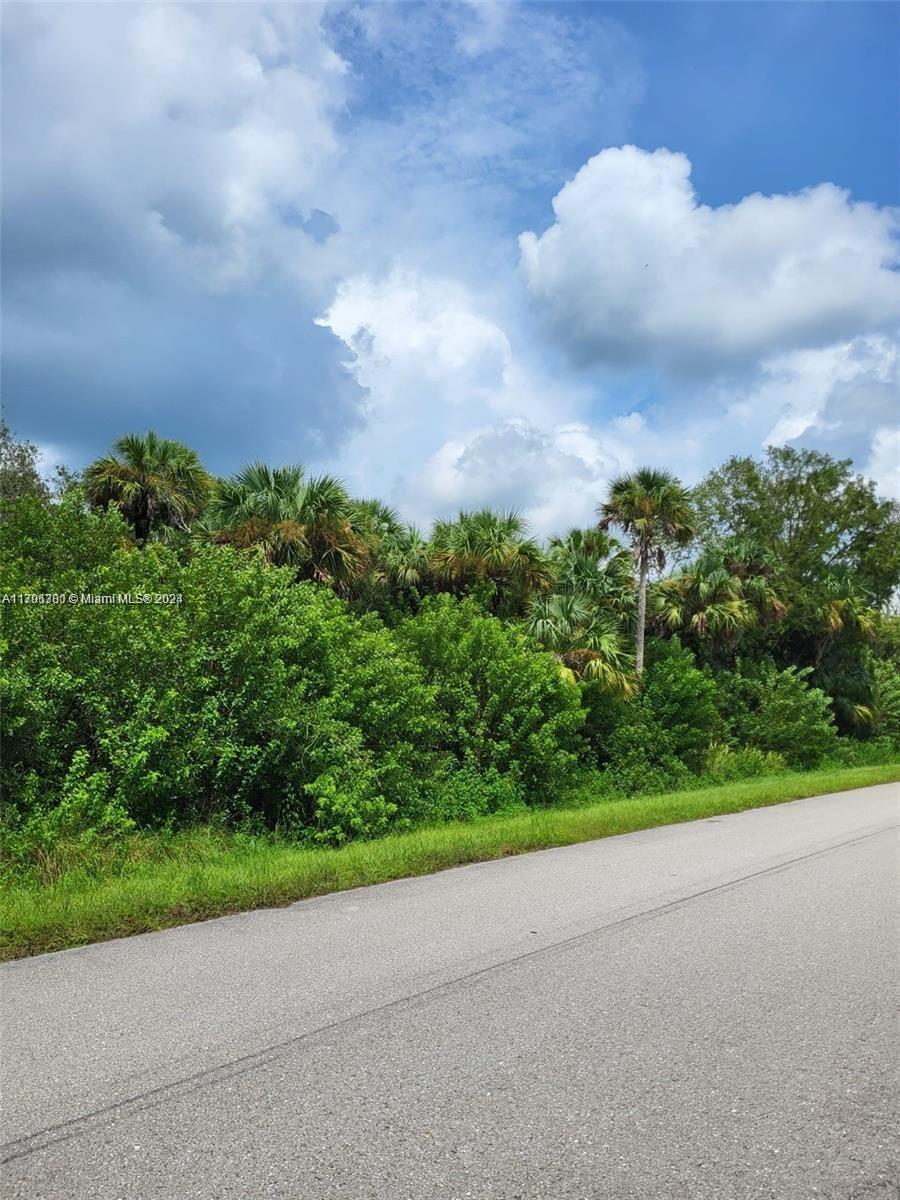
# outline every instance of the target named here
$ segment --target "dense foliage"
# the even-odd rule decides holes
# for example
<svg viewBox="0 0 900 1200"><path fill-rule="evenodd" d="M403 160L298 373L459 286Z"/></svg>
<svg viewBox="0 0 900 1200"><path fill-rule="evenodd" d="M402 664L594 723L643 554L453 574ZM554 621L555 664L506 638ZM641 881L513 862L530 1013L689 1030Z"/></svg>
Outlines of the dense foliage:
<svg viewBox="0 0 900 1200"><path fill-rule="evenodd" d="M626 549L601 528L572 531L543 547L515 513L466 512L423 535L377 501L352 499L338 480L255 463L229 480L213 481L191 450L153 435L127 437L87 471L81 487L67 473L54 489L42 483L34 449L3 430L0 560L3 565L3 846L12 865L38 862L61 844L116 840L137 827L178 828L202 821L331 845L429 821L557 802L576 791L629 793L895 754L900 740L900 628L886 610L900 582L898 511L844 464L810 452L770 451L764 464L734 459L691 494L665 473L646 471L616 482L600 510L601 525L622 527L633 544ZM665 552L685 545L698 530L686 559L664 575Z"/></svg>
<svg viewBox="0 0 900 1200"><path fill-rule="evenodd" d="M771 583L784 606L782 619L763 628L747 643L756 654L770 654L781 666L812 667L811 679L831 697L837 721L844 732L855 732L874 719L874 676L869 647L876 632L878 614L893 602L900 579L900 525L896 503L878 497L872 484L853 472L851 460L836 460L818 451L771 447L762 462L736 457L711 474L694 493L701 534L708 545L737 537L764 549Z"/></svg>

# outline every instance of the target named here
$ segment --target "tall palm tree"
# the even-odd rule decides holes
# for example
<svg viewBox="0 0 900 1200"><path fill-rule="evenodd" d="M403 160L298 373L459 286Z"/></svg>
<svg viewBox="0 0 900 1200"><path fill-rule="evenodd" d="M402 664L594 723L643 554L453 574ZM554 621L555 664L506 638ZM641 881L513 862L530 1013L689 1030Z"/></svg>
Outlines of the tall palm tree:
<svg viewBox="0 0 900 1200"><path fill-rule="evenodd" d="M168 526L187 530L191 521L203 511L210 496L212 482L195 452L179 441L160 437L150 430L146 435L128 434L117 440L109 454L95 461L85 471L86 492L91 505L99 508L114 504L133 527L136 540L143 545L155 530Z"/></svg>
<svg viewBox="0 0 900 1200"><path fill-rule="evenodd" d="M520 614L528 597L533 591L547 588L552 580L552 569L547 557L536 541L530 537L525 520L517 512L496 513L488 508L475 512L461 512L455 521L437 521L433 527L431 539L431 567L437 579L456 591L473 584L490 584L493 589L493 612L511 616Z"/></svg>
<svg viewBox="0 0 900 1200"><path fill-rule="evenodd" d="M639 677L643 672L648 579L651 563L655 562L660 570L665 566L665 548L686 545L694 536L694 516L689 493L675 476L668 472L649 468L641 468L631 474L617 478L611 483L607 500L598 506L599 528L605 531L615 524L631 539L633 556L638 572L638 601L636 643L636 672Z"/></svg>
<svg viewBox="0 0 900 1200"><path fill-rule="evenodd" d="M306 477L300 465L275 468L255 461L242 469L236 476L218 483L209 511L209 523L215 531L215 540L240 547L261 546L267 563L294 566L299 577L332 583L338 587L359 575L368 563L367 545L351 521L351 501L342 483L331 476Z"/></svg>

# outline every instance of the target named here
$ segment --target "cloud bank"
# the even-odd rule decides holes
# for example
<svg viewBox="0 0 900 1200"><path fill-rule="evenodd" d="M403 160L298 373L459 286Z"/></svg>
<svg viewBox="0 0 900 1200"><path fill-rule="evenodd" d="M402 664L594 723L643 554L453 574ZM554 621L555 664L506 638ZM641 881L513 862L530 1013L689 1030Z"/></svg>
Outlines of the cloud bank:
<svg viewBox="0 0 900 1200"><path fill-rule="evenodd" d="M685 154L626 145L649 81L640 40L623 22L574 6L479 4L16 4L4 18L4 400L14 427L77 466L126 430L152 426L195 445L213 470L225 472L256 456L336 470L361 494L383 494L416 520L485 503L523 508L539 533L590 519L610 476L643 462L671 467L691 482L729 452L758 453L765 443L801 441L853 458L888 490L895 486L898 286L897 211L860 201L833 183L711 207L694 191Z"/></svg>
<svg viewBox="0 0 900 1200"><path fill-rule="evenodd" d="M552 332L579 362L643 363L704 374L790 350L825 345L892 326L900 316L900 243L900 212L852 200L844 190L825 183L795 195L747 196L737 204L711 208L700 203L690 183L691 165L685 154L625 146L605 150L590 159L551 201L556 221L543 234L523 233L519 239L522 277Z"/></svg>

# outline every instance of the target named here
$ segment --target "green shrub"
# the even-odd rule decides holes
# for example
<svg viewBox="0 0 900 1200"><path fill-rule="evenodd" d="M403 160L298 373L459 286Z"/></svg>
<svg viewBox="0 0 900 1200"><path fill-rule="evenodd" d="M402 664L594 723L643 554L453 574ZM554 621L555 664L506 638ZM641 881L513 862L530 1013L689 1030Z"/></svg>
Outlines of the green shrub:
<svg viewBox="0 0 900 1200"><path fill-rule="evenodd" d="M476 772L508 777L527 803L550 803L576 765L580 730L584 719L578 687L564 680L553 657L535 650L526 636L518 629L481 614L474 602L441 595L428 598L418 614L397 626L397 639L418 661L435 692L436 703L446 725L445 744L460 764Z"/></svg>
<svg viewBox="0 0 900 1200"><path fill-rule="evenodd" d="M446 772L443 777L435 781L432 801L437 819L454 820L468 820L495 813L512 811L523 808L525 803L522 786L512 774L503 774L493 767L478 770L471 766L463 766Z"/></svg>
<svg viewBox="0 0 900 1200"><path fill-rule="evenodd" d="M96 850L115 845L135 830L136 826L119 800L111 796L108 773L104 771L92 771L87 751L77 750L62 782L59 794L52 803L34 802L35 778L28 780L32 801L18 826L5 825L0 831L0 842L4 863L19 863L40 867L45 875L55 873L47 867L52 861L59 865L71 860L81 863Z"/></svg>
<svg viewBox="0 0 900 1200"><path fill-rule="evenodd" d="M895 660L880 658L873 660L874 692L874 728L877 735L891 739L896 743L900 743L900 666Z"/></svg>
<svg viewBox="0 0 900 1200"><path fill-rule="evenodd" d="M787 763L782 755L772 751L765 751L755 747L734 747L722 742L712 742L708 748L703 773L705 779L716 782L727 782L781 773L788 769Z"/></svg>
<svg viewBox="0 0 900 1200"><path fill-rule="evenodd" d="M708 744L722 734L722 723L716 706L716 684L710 676L697 668L690 651L680 645L678 638L653 646L638 695L632 701L617 708L618 720L607 735L608 771L613 787L624 792L652 792L691 785L692 780L704 770Z"/></svg>
<svg viewBox="0 0 900 1200"><path fill-rule="evenodd" d="M896 740L890 737L877 737L861 741L853 738L839 737L834 750L828 754L828 762L840 766L876 766L896 762L900 756L900 749Z"/></svg>
<svg viewBox="0 0 900 1200"><path fill-rule="evenodd" d="M443 721L417 663L376 620L358 620L326 587L293 584L290 574L224 548L206 548L182 563L173 551L159 544L137 551L116 514L90 514L74 503L20 514L16 506L0 530L0 544L15 591L181 595L181 604L8 606L3 614L7 649L1 686L5 713L2 776L8 834L22 833L34 818L64 805L74 763L95 800L101 786L112 810L148 826L214 819L267 826L331 841L379 833L389 824L408 825L428 809L430 781L448 762Z"/></svg>
<svg viewBox="0 0 900 1200"><path fill-rule="evenodd" d="M780 754L791 767L810 768L835 752L837 745L837 732L829 698L819 689L811 687L806 681L811 670L792 667L780 671L770 659L758 663L738 662L736 671L717 674L719 706L731 738L737 743Z"/></svg>
<svg viewBox="0 0 900 1200"><path fill-rule="evenodd" d="M596 682L583 680L579 685L585 717L582 733L582 755L588 767L601 767L609 762L613 733L616 728L627 715L629 702Z"/></svg>

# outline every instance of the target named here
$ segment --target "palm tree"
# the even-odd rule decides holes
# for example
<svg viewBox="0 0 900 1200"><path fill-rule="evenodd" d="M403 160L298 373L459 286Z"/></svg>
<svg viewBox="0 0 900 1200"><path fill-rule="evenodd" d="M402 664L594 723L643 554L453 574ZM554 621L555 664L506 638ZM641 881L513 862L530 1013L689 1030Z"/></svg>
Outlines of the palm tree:
<svg viewBox="0 0 900 1200"><path fill-rule="evenodd" d="M350 502L349 515L354 528L363 536L371 540L373 544L384 539L399 536L403 529L403 525L397 512L388 505L377 499L355 499Z"/></svg>
<svg viewBox="0 0 900 1200"><path fill-rule="evenodd" d="M549 544L549 555L554 575L554 591L575 591L589 596L594 602L624 620L633 616L635 590L631 567L631 555L618 541L599 529L576 529L571 530L564 538L552 537Z"/></svg>
<svg viewBox="0 0 900 1200"><path fill-rule="evenodd" d="M350 517L352 526L366 544L369 560L367 577L358 581L360 597L371 597L377 592L393 594L394 598L401 593L415 608L416 594L430 579L430 545L422 533L414 526L404 524L395 510L377 499L365 500L354 500L351 505Z"/></svg>
<svg viewBox="0 0 900 1200"><path fill-rule="evenodd" d="M693 563L683 566L656 586L651 601L654 617L663 628L673 631L678 630L709 641L714 651L724 646L733 650L741 633L766 621L780 620L788 610L771 580L772 566L767 556L753 543L731 539L720 545L710 547Z"/></svg>
<svg viewBox="0 0 900 1200"><path fill-rule="evenodd" d="M826 652L838 634L846 630L853 630L864 639L872 639L877 629L878 615L867 596L863 594L849 572L834 570L825 583L825 597L817 607L815 615L819 634L815 651L814 666L818 669Z"/></svg>
<svg viewBox="0 0 900 1200"><path fill-rule="evenodd" d="M159 437L150 430L146 435L128 434L118 440L109 454L95 461L85 471L86 492L91 505L102 509L113 503L133 527L137 543L144 544L153 532L169 525L187 531L192 520L202 512L209 498L212 482L195 452L179 441Z"/></svg>
<svg viewBox="0 0 900 1200"><path fill-rule="evenodd" d="M620 623L613 615L598 608L589 595L575 591L566 591L534 596L530 601L525 623L528 632L556 657L567 677L599 682L608 690L627 698L634 693L634 660L624 646Z"/></svg>
<svg viewBox="0 0 900 1200"><path fill-rule="evenodd" d="M331 476L306 477L300 465L275 468L254 461L236 475L218 484L209 512L209 523L215 531L214 540L244 548L261 545L267 564L294 566L299 577L332 583L338 587L359 575L368 563L368 550L364 539L351 523L352 503L342 483Z"/></svg>
<svg viewBox="0 0 900 1200"><path fill-rule="evenodd" d="M403 526L398 533L386 537L382 544L381 557L388 580L398 589L408 591L421 589L428 581L431 575L431 545L417 526Z"/></svg>
<svg viewBox="0 0 900 1200"><path fill-rule="evenodd" d="M520 613L531 592L547 588L553 579L551 565L538 543L529 536L526 522L517 512L496 513L488 508L475 512L461 512L455 521L437 521L433 527L431 539L431 567L437 580L454 590L464 590L471 585L486 584L492 586L492 611L511 616Z"/></svg>
<svg viewBox="0 0 900 1200"><path fill-rule="evenodd" d="M661 571L665 564L665 549L670 546L685 546L694 536L694 517L689 493L675 476L668 472L642 467L630 475L619 477L611 483L607 500L598 507L600 529L606 531L613 525L620 527L631 539L633 556L638 570L638 601L636 643L636 674L640 677L643 670L648 578L651 563L655 562Z"/></svg>

